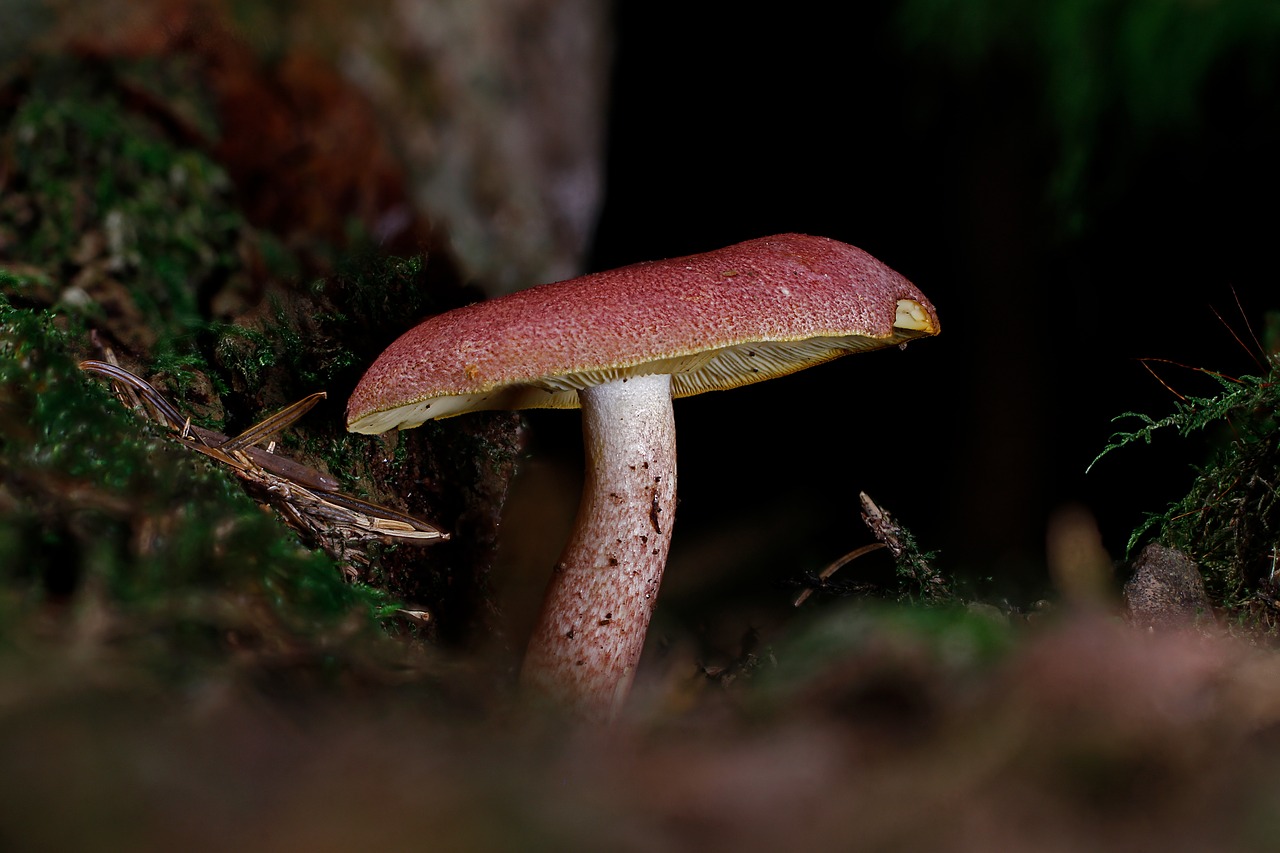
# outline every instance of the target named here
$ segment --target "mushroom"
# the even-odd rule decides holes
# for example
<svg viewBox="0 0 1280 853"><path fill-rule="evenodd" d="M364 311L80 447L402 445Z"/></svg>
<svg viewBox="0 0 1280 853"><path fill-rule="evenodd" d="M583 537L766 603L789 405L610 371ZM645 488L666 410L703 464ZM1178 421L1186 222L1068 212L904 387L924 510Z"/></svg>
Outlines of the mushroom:
<svg viewBox="0 0 1280 853"><path fill-rule="evenodd" d="M895 345L940 331L934 307L914 285L864 251L827 238L784 233L701 254L639 264L536 287L434 316L399 337L372 365L352 393L347 410L348 430L371 434L477 410L581 407L586 460L586 481L574 528L554 571L521 671L522 684L589 719L612 719L630 690L667 558L675 507L676 449L672 399L773 378L850 353Z"/></svg>

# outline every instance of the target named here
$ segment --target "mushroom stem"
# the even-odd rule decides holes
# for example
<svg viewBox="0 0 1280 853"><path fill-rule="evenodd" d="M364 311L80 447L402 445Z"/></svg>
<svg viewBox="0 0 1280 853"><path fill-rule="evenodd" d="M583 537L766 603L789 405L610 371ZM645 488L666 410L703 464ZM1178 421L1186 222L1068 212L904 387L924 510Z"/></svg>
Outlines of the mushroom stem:
<svg viewBox="0 0 1280 853"><path fill-rule="evenodd" d="M674 517L676 481L676 449L670 375L658 374L621 379L580 390L586 460L586 480L574 528L555 569L520 674L523 684L583 718L607 721L615 715L629 692L666 562Z"/></svg>

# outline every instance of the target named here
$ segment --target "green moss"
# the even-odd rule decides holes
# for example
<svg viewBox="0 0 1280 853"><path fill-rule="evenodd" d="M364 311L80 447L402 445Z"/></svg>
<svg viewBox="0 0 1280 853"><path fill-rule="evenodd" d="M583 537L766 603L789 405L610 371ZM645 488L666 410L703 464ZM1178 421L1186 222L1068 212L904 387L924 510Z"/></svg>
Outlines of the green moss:
<svg viewBox="0 0 1280 853"><path fill-rule="evenodd" d="M1208 463L1196 469L1187 494L1171 504L1163 513L1152 513L1132 534L1127 547L1130 553L1151 537L1189 555L1199 564L1213 602L1233 610L1256 614L1266 625L1274 625L1273 603L1280 599L1280 572L1276 569L1280 543L1280 410L1280 367L1272 355L1267 375L1232 378L1204 371L1222 386L1216 396L1187 396L1175 402L1173 412L1159 419L1131 411L1119 417L1139 421L1137 429L1116 433L1094 462L1116 449L1138 442L1149 443L1156 431L1171 430L1183 438L1206 432L1214 439Z"/></svg>
<svg viewBox="0 0 1280 853"><path fill-rule="evenodd" d="M100 382L91 380L74 366L75 335L59 330L53 315L16 308L0 297L0 497L7 505L0 517L1 570L12 608L25 611L100 597L127 623L146 626L147 645L170 655L193 652L225 655L227 630L253 634L258 642L302 644L356 618L373 628L389 601L368 588L344 582L339 567L324 555L303 550L291 532L250 500L230 474L185 449L123 408ZM22 620L6 620L0 631L12 631Z"/></svg>
<svg viewBox="0 0 1280 853"><path fill-rule="evenodd" d="M0 133L12 158L12 176L6 188L7 203L0 206L0 234L9 260L41 265L53 273L92 271L80 286L91 290L104 279L128 280L131 300L155 329L192 324L201 318L201 298L238 268L237 248L245 223L232 202L230 183L224 171L199 150L175 144L151 118L124 108L108 74L87 73L77 62L49 61L38 64L25 81L26 90L10 115L0 114Z"/></svg>
<svg viewBox="0 0 1280 853"><path fill-rule="evenodd" d="M479 297L460 287L448 257L386 258L367 248L346 254L308 239L297 256L282 241L247 224L223 169L208 156L212 114L199 80L181 60L85 61L67 58L33 60L0 82L0 144L13 153L0 198L0 261L24 272L0 279L0 292L17 312L56 308L63 325L73 316L96 336L83 355L101 356L106 348L151 382L196 424L233 435L287 404L321 390L333 396L276 439L294 460L332 474L349 493L449 525L453 539L432 549L372 549L352 565L385 582L388 595L429 608L442 632L462 639L487 612L485 578L504 489L515 422L490 419L434 432L431 446L415 435L388 448L376 440L346 434L340 409L346 394L387 342L422 316ZM181 563L179 585L243 569L238 581L269 598L299 597L316 602L351 590L290 586L317 577L313 572L274 574L267 563L289 566L312 559L335 576L330 560L302 553L290 535L240 547L240 538L267 534L257 526L264 518L278 537L283 529L240 494L239 483L156 434L154 448L133 453L121 434L120 454L100 456L96 464L130 466L131 473L83 470L76 477L97 476L136 496L127 517L113 514L92 550L115 597L127 597L129 576L141 577L144 600L166 562ZM79 534L80 508L56 500L55 476L33 462L27 475L39 488L11 498L18 512L0 540L21 551L38 536L53 535L84 564L90 539ZM217 485L171 471L167 488L138 459L170 459L216 478ZM216 527L219 511L181 496L202 493L239 502L239 520ZM65 428L74 440L99 426L76 416ZM42 515L26 511L35 493L50 506ZM159 557L136 551L137 541L165 547Z"/></svg>
<svg viewBox="0 0 1280 853"><path fill-rule="evenodd" d="M441 308L438 289L428 285L425 258L397 258L358 253L345 259L338 270L303 287L275 292L254 315L237 324L208 324L202 337L208 357L203 360L190 349L180 354L184 369L205 369L231 409L256 413L279 406L320 390L349 389L388 341L388 331ZM351 436L341 428L341 417L329 416L324 426L284 437L286 447L299 449L304 456L324 465L343 481L344 487L361 491L357 482L370 453L382 455L367 437ZM398 442L390 457L399 466L405 461L406 446ZM157 370L171 362L155 362Z"/></svg>

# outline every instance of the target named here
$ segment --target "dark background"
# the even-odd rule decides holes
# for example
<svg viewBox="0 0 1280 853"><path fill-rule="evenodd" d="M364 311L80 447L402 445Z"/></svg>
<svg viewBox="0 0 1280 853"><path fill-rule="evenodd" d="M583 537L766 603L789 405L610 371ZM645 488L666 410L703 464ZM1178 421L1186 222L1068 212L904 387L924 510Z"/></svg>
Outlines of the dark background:
<svg viewBox="0 0 1280 853"><path fill-rule="evenodd" d="M948 573L971 579L986 596L1026 602L1045 591L1044 541L1047 518L1060 508L1081 503L1095 514L1107 549L1119 561L1132 528L1184 492L1207 443L1168 436L1113 454L1085 473L1125 410L1165 415L1175 399L1138 361L1149 356L1235 375L1261 371L1249 326L1262 338L1265 311L1276 307L1272 261L1276 229L1277 147L1275 33L1259 26L1260 4L1162 3L1171 13L1142 18L1141 5L1060 2L1044 10L1076 8L1091 19L1065 36L1044 20L1000 20L999 3L866 2L846 7L796 1L755 14L690 15L688 3L624 2L618 6L606 201L589 267L596 269L709 249L782 230L822 234L862 246L913 280L938 305L944 333L909 347L844 359L773 383L677 401L682 495L668 580L749 558L761 567L760 584L777 583L787 565L810 570L871 539L857 520L857 493L864 490L911 528ZM1191 369L1160 364L1162 378L1183 394L1215 390ZM535 443L554 444L542 416L534 413ZM948 35L959 20L987 33ZM1245 20L1218 26L1221 14Z"/></svg>

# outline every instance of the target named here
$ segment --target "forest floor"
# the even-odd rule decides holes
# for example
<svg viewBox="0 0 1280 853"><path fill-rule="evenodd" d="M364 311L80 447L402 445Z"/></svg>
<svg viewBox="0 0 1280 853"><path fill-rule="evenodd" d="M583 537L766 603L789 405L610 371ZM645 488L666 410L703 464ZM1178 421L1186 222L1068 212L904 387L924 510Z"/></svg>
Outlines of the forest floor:
<svg viewBox="0 0 1280 853"><path fill-rule="evenodd" d="M348 389L396 324L473 299L445 250L402 253L370 236L380 220L350 208L309 220L298 196L320 181L334 197L398 203L395 169L347 152L294 152L293 169L254 173L272 139L253 150L211 144L210 105L282 109L281 92L311 91L351 121L332 79L301 65L255 89L222 64L213 90L199 68L84 52L15 65L0 81L0 760L0 846L16 849L343 850L347 849L886 850L1263 850L1280 838L1280 660L1274 644L1272 582L1275 410L1262 414L1232 478L1250 492L1218 499L1239 549L1168 520L1166 533L1207 567L1205 607L1176 589L1138 620L1113 591L1091 592L1097 575L1060 576L1060 598L1027 612L922 591L840 596L834 580L787 623L762 631L741 615L742 647L713 658L684 636L653 642L630 707L613 727L582 727L523 705L513 687L519 640L505 635L490 576L502 505L522 451L520 419L503 414L428 428L392 443L345 436L332 400L276 436L280 451L335 491L449 530L448 542L397 545L300 523L246 471L186 447L179 431L121 403L106 380L78 367L83 360L114 361L147 381L197 427L233 435L319 388ZM1216 417L1263 410L1252 396L1212 410ZM408 224L412 247L431 246L429 226Z"/></svg>

